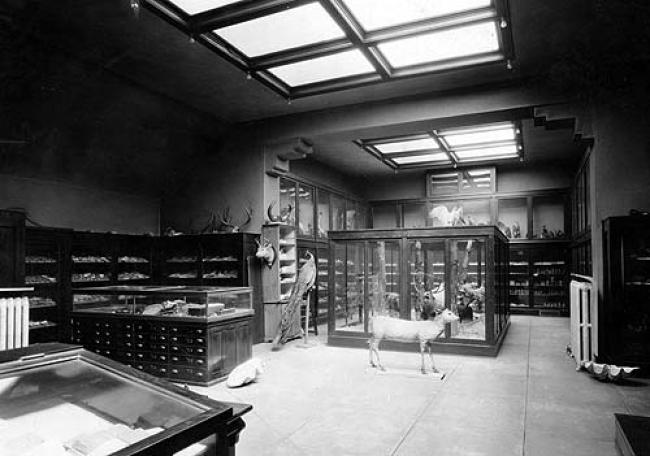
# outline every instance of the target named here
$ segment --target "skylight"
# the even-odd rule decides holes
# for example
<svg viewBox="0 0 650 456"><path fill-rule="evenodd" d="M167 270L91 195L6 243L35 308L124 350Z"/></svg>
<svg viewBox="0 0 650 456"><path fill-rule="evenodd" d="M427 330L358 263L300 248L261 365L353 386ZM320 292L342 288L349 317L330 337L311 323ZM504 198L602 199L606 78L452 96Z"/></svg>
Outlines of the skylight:
<svg viewBox="0 0 650 456"><path fill-rule="evenodd" d="M444 30L381 43L377 47L386 58L392 67L397 68L458 58L499 51L499 44L496 25L493 20L481 23Z"/></svg>
<svg viewBox="0 0 650 456"><path fill-rule="evenodd" d="M452 147L463 146L493 142L514 141L516 138L515 126L511 124L507 124L499 128L492 129L464 130L444 134L443 136L448 145Z"/></svg>
<svg viewBox="0 0 650 456"><path fill-rule="evenodd" d="M269 69L270 72L291 87L309 84L327 80L374 72L374 68L359 50L351 50L343 52L313 59L294 63Z"/></svg>
<svg viewBox="0 0 650 456"><path fill-rule="evenodd" d="M491 0L362 0L344 0L345 4L366 32L397 25L409 23L426 19L434 18L491 6Z"/></svg>
<svg viewBox="0 0 650 456"><path fill-rule="evenodd" d="M191 16L199 13L224 6L230 4L237 3L242 0L171 0L171 2Z"/></svg>
<svg viewBox="0 0 650 456"><path fill-rule="evenodd" d="M222 28L213 31L218 35L225 39L249 57L253 57L294 48L344 37L344 32L317 1L300 7L288 9L284 11Z"/></svg>
<svg viewBox="0 0 650 456"><path fill-rule="evenodd" d="M443 152L439 153L418 155L405 157L397 157L391 159L399 165L422 163L440 162L443 163L450 163L447 155Z"/></svg>
<svg viewBox="0 0 650 456"><path fill-rule="evenodd" d="M420 76L462 68L502 63L501 71L506 72L513 66L505 63L514 57L506 0L177 0L157 0L146 3L149 7L156 8L184 33L235 65L250 77L290 99L415 76ZM179 8L187 14L177 14Z"/></svg>
<svg viewBox="0 0 650 456"><path fill-rule="evenodd" d="M390 142L379 144L380 143L374 145L377 150L384 154L388 154L413 151L422 150L439 149L438 143L431 137L409 140L394 142Z"/></svg>
<svg viewBox="0 0 650 456"><path fill-rule="evenodd" d="M360 140L356 143L390 166L397 168L407 165L411 166L422 165L432 166L447 165L455 165L472 162L488 162L500 160L517 159L522 158L522 149L520 137L520 130L514 122L501 122L444 130L433 130L415 135L377 140ZM489 173L478 171L467 171L467 177L478 184L490 180Z"/></svg>

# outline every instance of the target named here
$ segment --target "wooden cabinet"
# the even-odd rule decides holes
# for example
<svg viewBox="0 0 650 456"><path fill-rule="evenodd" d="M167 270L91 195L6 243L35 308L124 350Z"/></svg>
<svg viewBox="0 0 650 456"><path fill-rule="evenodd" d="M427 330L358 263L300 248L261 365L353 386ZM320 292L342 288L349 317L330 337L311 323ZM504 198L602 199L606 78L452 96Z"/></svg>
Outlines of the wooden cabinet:
<svg viewBox="0 0 650 456"><path fill-rule="evenodd" d="M569 312L568 286L569 276L568 241L525 241L517 242L511 241L509 259L510 263L509 272L509 301L511 313L564 315L568 316Z"/></svg>
<svg viewBox="0 0 650 456"><path fill-rule="evenodd" d="M13 287L22 286L24 282L24 249L25 227L25 217L23 213L15 211L4 210L0 210L0 287Z"/></svg>
<svg viewBox="0 0 650 456"><path fill-rule="evenodd" d="M599 309L599 357L602 361L622 365L640 366L644 376L650 376L650 309L648 304L650 300L650 216L610 217L603 222L604 296Z"/></svg>
<svg viewBox="0 0 650 456"><path fill-rule="evenodd" d="M29 298L30 316L30 343L62 341L66 333L67 315L70 303L70 245L72 230L50 228L28 227L26 231L25 252L25 284L35 289Z"/></svg>

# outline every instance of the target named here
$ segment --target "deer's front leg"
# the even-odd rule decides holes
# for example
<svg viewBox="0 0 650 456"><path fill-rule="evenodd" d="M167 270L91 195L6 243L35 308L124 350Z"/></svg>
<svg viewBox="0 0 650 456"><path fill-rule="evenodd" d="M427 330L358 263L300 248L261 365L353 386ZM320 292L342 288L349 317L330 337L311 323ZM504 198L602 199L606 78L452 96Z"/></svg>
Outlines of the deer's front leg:
<svg viewBox="0 0 650 456"><path fill-rule="evenodd" d="M421 372L422 374L426 374L426 371L424 357L424 350L427 343L425 341L421 341L420 344L421 364Z"/></svg>

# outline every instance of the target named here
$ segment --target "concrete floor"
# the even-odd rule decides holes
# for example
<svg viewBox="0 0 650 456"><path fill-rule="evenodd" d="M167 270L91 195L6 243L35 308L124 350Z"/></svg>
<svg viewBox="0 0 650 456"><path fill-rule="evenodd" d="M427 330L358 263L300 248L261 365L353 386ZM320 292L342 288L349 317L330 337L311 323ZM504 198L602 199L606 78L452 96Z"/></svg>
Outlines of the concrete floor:
<svg viewBox="0 0 650 456"><path fill-rule="evenodd" d="M192 388L198 392L220 400L250 403L255 409L245 417L246 425L236 451L239 456L283 455L409 455L498 455L615 456L613 412L650 415L650 381L635 380L623 386L598 382L584 372L575 372L575 363L564 354L569 338L569 319L563 318L512 316L510 331L497 358L448 355L436 355L436 365L448 374L442 382L419 374L419 354L382 351L382 361L388 372L382 373L368 367L367 350L329 347L322 342L309 349L299 348L300 341L291 342L279 352L270 352L268 343L254 346L254 354L265 362L265 374L258 382L239 389L228 389L223 383L207 388Z"/></svg>

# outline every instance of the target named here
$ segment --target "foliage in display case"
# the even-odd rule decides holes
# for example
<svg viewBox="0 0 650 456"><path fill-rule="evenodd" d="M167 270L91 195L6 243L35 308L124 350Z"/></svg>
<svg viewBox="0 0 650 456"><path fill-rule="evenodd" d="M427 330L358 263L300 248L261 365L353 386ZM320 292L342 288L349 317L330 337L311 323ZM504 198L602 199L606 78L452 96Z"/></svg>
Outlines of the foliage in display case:
<svg viewBox="0 0 650 456"><path fill-rule="evenodd" d="M450 309L459 319L458 323L441 326L441 334L435 342L436 349L442 351L496 355L505 335L509 320L508 289L508 240L495 226L471 227L371 230L330 232L329 297L329 344L359 346L367 340L369 332L368 321L375 315L393 316L408 320L419 320L425 304L432 303L439 311Z"/></svg>

